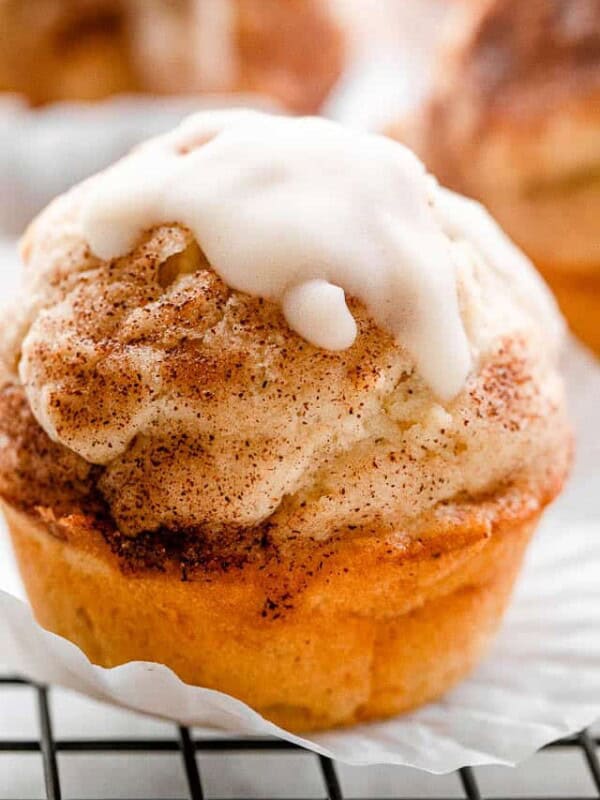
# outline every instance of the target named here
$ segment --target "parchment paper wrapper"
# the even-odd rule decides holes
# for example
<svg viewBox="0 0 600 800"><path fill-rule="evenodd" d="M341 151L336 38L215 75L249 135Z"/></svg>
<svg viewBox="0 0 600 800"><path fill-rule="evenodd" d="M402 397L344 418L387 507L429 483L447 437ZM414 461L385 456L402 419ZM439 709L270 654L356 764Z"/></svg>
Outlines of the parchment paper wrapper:
<svg viewBox="0 0 600 800"><path fill-rule="evenodd" d="M468 765L518 763L548 742L574 732L600 718L600 409L600 366L573 342L565 360L580 444L574 474L569 488L548 514L532 546L514 600L493 650L475 673L441 701L394 720L301 738L272 725L238 700L215 691L185 685L163 665L137 662L108 670L92 665L75 645L41 629L33 620L17 575L6 534L0 528L0 663L39 681L58 684L135 710L172 719L184 724L255 735L274 735L353 764L391 763L417 767L438 774ZM393 0L383 17L390 33L377 59L366 59L364 45L357 44L358 58L328 106L330 115L360 127L379 127L410 108L425 87L429 60L428 44L439 28L443 0ZM114 135L115 102L108 107L110 130L93 115L107 113L107 106L85 110L90 114L89 141L80 126L82 109L73 109L80 136L70 173L57 175L56 153L65 154L60 125L49 124L44 130L32 126L24 131L36 140L36 153L54 154L56 161L24 157L17 140L27 123L22 110L13 111L21 119L12 133L0 123L0 176L8 169L4 144L10 142L12 162L21 157L20 170L14 167L16 185L31 190L30 209L47 199L38 192L53 193L91 171L89 155L110 161L118 140L121 152L140 137L140 124L146 134L168 127L191 109L187 103L155 106L157 117L148 129L148 101L142 101L139 120L129 130L131 104L121 116L119 137ZM0 297L7 298L16 283L14 242L0 243ZM391 45L400 39L404 30L405 45L400 56ZM351 3L359 16L365 0L338 0ZM0 213L0 225L11 216L6 206ZM15 206L12 225L25 214Z"/></svg>

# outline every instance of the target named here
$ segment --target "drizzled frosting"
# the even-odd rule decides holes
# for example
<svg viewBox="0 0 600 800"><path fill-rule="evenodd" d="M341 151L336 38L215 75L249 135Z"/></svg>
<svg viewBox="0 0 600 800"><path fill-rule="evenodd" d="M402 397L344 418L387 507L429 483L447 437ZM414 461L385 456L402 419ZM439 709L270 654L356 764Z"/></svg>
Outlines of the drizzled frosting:
<svg viewBox="0 0 600 800"><path fill-rule="evenodd" d="M459 309L452 238L459 232L482 232L480 244L487 253L505 240L491 221L486 232L465 206L449 201L410 150L383 137L350 131L334 123L316 118L292 119L243 111L202 113L188 119L172 133L147 143L103 175L97 182L82 211L83 233L95 255L109 260L131 251L144 231L160 223L178 222L190 228L215 271L231 288L279 303L290 327L314 345L331 350L347 349L354 341L358 331L345 297L360 299L379 326L388 330L410 352L422 377L439 397L449 400L462 389L471 366L470 348ZM504 246L503 255L519 271L521 255Z"/></svg>
<svg viewBox="0 0 600 800"><path fill-rule="evenodd" d="M450 398L461 389L470 366L469 347L458 309L455 270L450 245L432 210L431 185L422 165L408 150L384 138L349 131L333 123L315 118L293 119L240 111L202 113L189 119L173 132L145 145L104 174L81 212L84 234L95 254L105 259L121 256L133 248L143 231L160 223L177 221L190 228L217 274L232 288L280 303L289 325L314 345L329 349L345 349L353 343L357 330L342 292L363 302L374 319L410 351L423 377L440 396Z"/></svg>

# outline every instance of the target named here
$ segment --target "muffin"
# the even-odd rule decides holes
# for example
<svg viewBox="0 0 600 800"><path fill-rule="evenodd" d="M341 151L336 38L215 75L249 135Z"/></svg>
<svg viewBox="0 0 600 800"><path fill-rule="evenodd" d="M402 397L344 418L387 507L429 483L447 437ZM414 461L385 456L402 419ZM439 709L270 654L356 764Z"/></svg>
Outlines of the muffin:
<svg viewBox="0 0 600 800"><path fill-rule="evenodd" d="M181 93L245 92L263 94L296 111L316 111L342 72L344 58L342 33L327 1L309 0L0 0L0 90L23 94L34 106L61 100L94 100L122 92Z"/></svg>
<svg viewBox="0 0 600 800"><path fill-rule="evenodd" d="M559 493L570 463L571 437L557 363L562 321L545 284L480 206L439 187L409 150L384 137L350 131L332 122L229 111L199 114L53 202L28 229L22 244L26 288L14 319L3 322L0 406L0 495L27 592L39 623L78 644L94 663L109 667L137 659L165 663L186 682L229 692L278 724L294 730L318 729L397 714L439 696L475 667L498 627L526 548L544 507Z"/></svg>
<svg viewBox="0 0 600 800"><path fill-rule="evenodd" d="M308 113L318 110L341 74L344 62L344 44L342 30L328 0L175 0L137 0L134 37L134 51L145 81L150 91L169 92L221 91L265 94L292 111Z"/></svg>
<svg viewBox="0 0 600 800"><path fill-rule="evenodd" d="M435 85L425 109L407 139L439 179L448 186L482 201L535 263L553 287L574 330L600 353L600 116L600 0L487 0L463 3L452 22L442 49Z"/></svg>
<svg viewBox="0 0 600 800"><path fill-rule="evenodd" d="M33 105L72 99L81 100L96 100L112 94L141 90L141 86L132 61L128 39L128 20L123 0L0 0L0 91L21 94Z"/></svg>

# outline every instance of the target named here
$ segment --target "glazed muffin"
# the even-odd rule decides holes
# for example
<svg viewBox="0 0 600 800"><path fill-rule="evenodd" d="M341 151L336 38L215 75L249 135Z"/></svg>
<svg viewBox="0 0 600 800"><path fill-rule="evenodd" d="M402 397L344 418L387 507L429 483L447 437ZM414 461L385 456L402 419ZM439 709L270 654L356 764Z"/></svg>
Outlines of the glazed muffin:
<svg viewBox="0 0 600 800"><path fill-rule="evenodd" d="M22 94L35 105L66 99L91 100L122 92L181 93L254 93L269 96L292 110L307 112L318 109L340 75L344 60L344 47L341 29L327 2L320 0L117 0L0 0L0 90Z"/></svg>
<svg viewBox="0 0 600 800"><path fill-rule="evenodd" d="M201 113L58 199L33 223L22 242L26 289L16 318L2 328L3 366L0 396L0 494L29 598L40 624L78 644L95 664L112 666L139 659L165 663L186 682L230 692L270 719L294 730L316 729L397 714L439 696L473 668L487 648L500 622L525 550L543 509L561 489L570 462L571 438L556 361L563 327L550 294L530 265L479 206L439 187L409 150L387 138L352 132L326 120L280 118L248 112Z"/></svg>
<svg viewBox="0 0 600 800"><path fill-rule="evenodd" d="M599 0L488 0L462 3L442 48L435 86L426 109L407 139L444 184L481 200L550 281L575 332L600 352L600 63L600 4Z"/></svg>

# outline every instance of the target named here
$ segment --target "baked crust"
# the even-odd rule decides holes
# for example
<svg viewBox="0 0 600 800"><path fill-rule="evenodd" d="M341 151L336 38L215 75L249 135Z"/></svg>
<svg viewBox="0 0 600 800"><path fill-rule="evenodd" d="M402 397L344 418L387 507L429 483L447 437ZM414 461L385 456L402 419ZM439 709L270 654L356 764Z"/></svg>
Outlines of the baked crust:
<svg viewBox="0 0 600 800"><path fill-rule="evenodd" d="M22 575L37 619L45 627L77 643L94 663L110 667L136 659L165 663L186 682L231 693L277 724L296 731L319 729L393 715L439 697L474 667L497 629L528 541L541 512L511 492L493 499L454 508L451 515L432 524L423 540L376 535L344 537L328 542L294 542L292 551L270 554L239 566L206 566L182 582L179 565L170 562L161 569L126 572L100 532L79 515L57 520L43 513L28 514L6 504L4 508Z"/></svg>

